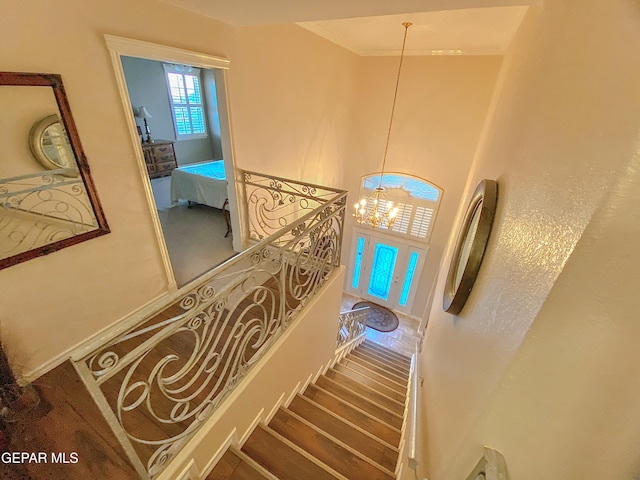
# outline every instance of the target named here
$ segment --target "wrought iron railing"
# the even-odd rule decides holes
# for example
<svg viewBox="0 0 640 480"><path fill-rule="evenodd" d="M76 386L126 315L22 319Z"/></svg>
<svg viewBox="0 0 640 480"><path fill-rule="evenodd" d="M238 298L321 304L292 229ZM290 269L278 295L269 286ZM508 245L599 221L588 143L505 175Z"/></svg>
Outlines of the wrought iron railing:
<svg viewBox="0 0 640 480"><path fill-rule="evenodd" d="M369 308L365 306L357 309L341 312L339 316L339 329L337 337L337 350L348 344L366 332L366 319Z"/></svg>
<svg viewBox="0 0 640 480"><path fill-rule="evenodd" d="M243 173L249 230L249 236L252 240L259 241L280 231L280 241L285 242L296 236L297 232L294 228L287 233L283 230L294 222L310 212L315 210L344 191L337 189L271 176L245 170Z"/></svg>
<svg viewBox="0 0 640 480"><path fill-rule="evenodd" d="M339 265L346 197L346 192L335 191L332 198L324 197L314 209L297 219L287 222L281 230L264 238L257 244L201 277L197 282L181 289L137 324L96 348L74 360L74 365L142 478L155 478L284 331ZM282 179L273 179L272 199L282 194ZM292 203L301 202L297 196Z"/></svg>
<svg viewBox="0 0 640 480"><path fill-rule="evenodd" d="M58 169L13 177L0 180L0 256L4 257L22 252L99 228L83 182L76 169Z"/></svg>

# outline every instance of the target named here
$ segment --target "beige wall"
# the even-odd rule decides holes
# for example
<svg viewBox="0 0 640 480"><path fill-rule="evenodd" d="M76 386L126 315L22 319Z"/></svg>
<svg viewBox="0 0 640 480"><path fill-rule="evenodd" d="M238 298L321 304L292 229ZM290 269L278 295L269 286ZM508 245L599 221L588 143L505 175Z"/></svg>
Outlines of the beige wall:
<svg viewBox="0 0 640 480"><path fill-rule="evenodd" d="M356 88L356 56L349 52L295 25L238 28L235 33L235 54L232 58L233 64L229 77L237 161L243 168L335 187L343 186L343 165L349 161L347 146L350 136L350 117L353 111L353 95Z"/></svg>
<svg viewBox="0 0 640 480"><path fill-rule="evenodd" d="M437 216L422 276L411 314L422 317L431 288L475 151L485 119L501 63L501 57L489 56L472 57L407 57L404 62L385 171L399 172L424 178L444 190L440 210ZM348 161L344 165L349 193L347 226L344 244L343 264L348 265L351 247L352 205L357 201L361 176L381 170L399 58L385 57L364 57L359 59L358 89Z"/></svg>
<svg viewBox="0 0 640 480"><path fill-rule="evenodd" d="M144 177L139 172L132 143L126 125L125 116L103 35L108 33L230 58L229 90L237 166L335 185L343 182L339 166L346 156L341 153L346 139L345 119L348 115L352 79L349 62L353 55L296 26L239 29L154 1L103 0L92 2L71 0L44 10L38 0L20 2L3 2L4 27L0 30L0 62L3 70L61 73L71 107L111 232L110 234L0 271L0 324L3 338L17 364L27 373L48 365L79 343L165 292L168 287L143 188Z"/></svg>
<svg viewBox="0 0 640 480"><path fill-rule="evenodd" d="M484 443L504 452L512 478L529 479L549 477L567 479L593 477L623 479L637 477L638 407L640 396L637 367L640 359L632 339L637 339L637 273L640 260L636 249L639 218L632 211L638 204L638 148L640 137L640 59L631 53L640 48L640 6L629 0L615 0L610 2L549 0L531 9L518 36L507 55L499 83L499 93L472 169L467 197L481 178L493 178L499 181L498 210L485 259L470 299L458 318L442 312L440 302L444 280L440 275L422 358L430 479L463 479L481 455ZM451 243L444 261L448 265Z"/></svg>
<svg viewBox="0 0 640 480"><path fill-rule="evenodd" d="M0 103L3 107L0 111L0 141L2 147L0 155L0 180L21 175L42 173L45 169L36 159L29 149L30 132L35 123L53 114L59 115L59 110L51 87L4 86L0 90Z"/></svg>

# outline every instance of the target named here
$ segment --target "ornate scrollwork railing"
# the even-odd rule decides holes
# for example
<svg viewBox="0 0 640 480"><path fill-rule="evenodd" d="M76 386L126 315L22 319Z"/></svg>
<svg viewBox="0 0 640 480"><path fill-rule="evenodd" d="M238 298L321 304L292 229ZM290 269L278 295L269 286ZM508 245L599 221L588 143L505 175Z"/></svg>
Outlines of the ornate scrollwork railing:
<svg viewBox="0 0 640 480"><path fill-rule="evenodd" d="M282 232L281 241L287 241L291 236L295 236L296 231L292 230L288 237L282 230L315 209L334 197L343 191L337 189L280 178L244 170L243 175L248 211L249 237L258 241L277 232Z"/></svg>
<svg viewBox="0 0 640 480"><path fill-rule="evenodd" d="M339 329L337 337L337 344L336 348L339 349L362 335L366 329L366 318L369 308L365 306L357 309L341 312L339 316Z"/></svg>
<svg viewBox="0 0 640 480"><path fill-rule="evenodd" d="M136 325L95 349L74 360L74 364L141 477L154 479L289 325L339 265L346 196L346 192L339 192L319 203L315 209L203 276L195 283L180 290L161 306L150 312Z"/></svg>
<svg viewBox="0 0 640 480"><path fill-rule="evenodd" d="M0 180L0 256L5 257L99 228L82 180L78 175L78 170L60 169L20 176Z"/></svg>

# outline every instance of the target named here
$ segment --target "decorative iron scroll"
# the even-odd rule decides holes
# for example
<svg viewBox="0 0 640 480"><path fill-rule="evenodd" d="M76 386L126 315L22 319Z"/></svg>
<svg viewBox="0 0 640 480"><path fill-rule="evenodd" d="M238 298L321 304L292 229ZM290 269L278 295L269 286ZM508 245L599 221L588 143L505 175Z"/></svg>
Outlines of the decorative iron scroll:
<svg viewBox="0 0 640 480"><path fill-rule="evenodd" d="M86 232L97 229L98 225L84 185L76 169L59 169L0 180L0 257L5 257L39 247Z"/></svg>
<svg viewBox="0 0 640 480"><path fill-rule="evenodd" d="M280 231L289 225L336 196L341 190L281 178L248 171L244 171L244 184L248 210L249 237L255 240L260 240ZM292 236L296 233L292 231Z"/></svg>
<svg viewBox="0 0 640 480"><path fill-rule="evenodd" d="M284 331L339 265L343 229L346 191L322 202L311 212L287 226L275 237L267 238L205 275L187 292L181 291L134 327L74 362L75 366L142 478L155 478Z"/></svg>
<svg viewBox="0 0 640 480"><path fill-rule="evenodd" d="M339 329L337 337L337 349L347 344L364 333L366 329L366 318L369 307L362 307L357 309L341 312L339 318Z"/></svg>

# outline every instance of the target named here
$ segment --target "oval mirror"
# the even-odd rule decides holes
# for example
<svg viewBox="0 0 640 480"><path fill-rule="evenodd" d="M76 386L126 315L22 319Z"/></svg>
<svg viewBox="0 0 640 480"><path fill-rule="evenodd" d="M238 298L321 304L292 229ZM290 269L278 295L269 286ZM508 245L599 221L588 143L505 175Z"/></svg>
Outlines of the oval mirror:
<svg viewBox="0 0 640 480"><path fill-rule="evenodd" d="M469 296L477 277L488 241L495 214L497 199L497 182L485 179L479 183L467 208L448 271L443 298L443 309L447 312L455 315L461 312Z"/></svg>
<svg viewBox="0 0 640 480"><path fill-rule="evenodd" d="M38 162L44 167L50 170L57 169L69 169L69 173L77 175L78 173L77 165L69 139L63 125L60 121L58 115L54 114L46 117L36 122L33 126L29 134L29 145L32 153Z"/></svg>

